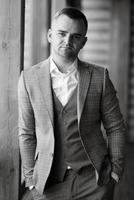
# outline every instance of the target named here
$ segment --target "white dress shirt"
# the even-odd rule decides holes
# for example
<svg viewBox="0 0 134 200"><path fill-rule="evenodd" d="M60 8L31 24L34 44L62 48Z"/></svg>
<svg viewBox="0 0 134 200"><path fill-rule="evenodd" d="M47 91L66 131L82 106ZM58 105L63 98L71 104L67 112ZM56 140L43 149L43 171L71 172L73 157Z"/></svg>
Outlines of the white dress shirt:
<svg viewBox="0 0 134 200"><path fill-rule="evenodd" d="M58 68L52 59L51 57L50 60L50 72L52 83L52 87L57 97L64 107L66 105L73 93L77 86L78 82L78 78L77 63L77 58L68 68L67 73L62 73Z"/></svg>

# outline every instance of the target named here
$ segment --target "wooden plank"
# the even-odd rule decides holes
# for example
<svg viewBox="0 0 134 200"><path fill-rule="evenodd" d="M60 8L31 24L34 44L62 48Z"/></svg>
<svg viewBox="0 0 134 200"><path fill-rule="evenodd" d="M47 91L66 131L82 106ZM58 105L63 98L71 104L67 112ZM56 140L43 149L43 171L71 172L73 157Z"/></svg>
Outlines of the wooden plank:
<svg viewBox="0 0 134 200"><path fill-rule="evenodd" d="M90 32L92 30L107 30L105 31L109 30L110 26L108 19L107 21L101 21L101 23L100 25L100 21L97 21L94 23L95 22L89 19L88 21L89 23L89 28Z"/></svg>
<svg viewBox="0 0 134 200"><path fill-rule="evenodd" d="M88 61L97 64L108 67L109 63L109 59L110 41L111 37L110 33L111 25L111 1L99 0L94 0L96 1L90 0L84 0L80 3L82 4L82 9L86 16L88 21L88 26L89 26L88 30L87 35L88 40L85 46L80 54L80 58Z"/></svg>
<svg viewBox="0 0 134 200"><path fill-rule="evenodd" d="M86 10L84 11L87 18L88 19L97 19L102 20L106 19L106 20L110 18L111 17L110 14L109 9L106 10L104 9L101 10L99 7L98 9L94 9L89 11L88 9L84 9Z"/></svg>
<svg viewBox="0 0 134 200"><path fill-rule="evenodd" d="M84 0L83 3L82 3L85 8L90 8L88 9L97 8L109 8L110 6L110 1L106 0Z"/></svg>
<svg viewBox="0 0 134 200"><path fill-rule="evenodd" d="M19 73L20 61L20 25L21 5L20 0L0 0L0 45L0 104L0 200L7 200L11 199L14 200L18 200L19 186L19 153L18 144L17 117L18 119L17 112L17 86Z"/></svg>
<svg viewBox="0 0 134 200"><path fill-rule="evenodd" d="M104 40L109 41L110 39L110 34L106 32L101 33L97 31L91 32L90 33L90 29L89 32L87 34L88 39L97 40L101 40L99 41ZM89 40L89 42L90 42L90 41Z"/></svg>
<svg viewBox="0 0 134 200"><path fill-rule="evenodd" d="M51 10L51 16L53 17L56 12L61 9L65 7L66 7L67 3L67 1L65 0L54 0L52 1Z"/></svg>
<svg viewBox="0 0 134 200"><path fill-rule="evenodd" d="M116 88L117 88L119 100L120 100L120 106L125 119L127 118L127 109L128 89L128 80L129 52L130 29L130 0L126 0L118 1L114 0L112 1L112 5L111 32L111 48L110 55L111 53L110 60L110 71L112 79Z"/></svg>

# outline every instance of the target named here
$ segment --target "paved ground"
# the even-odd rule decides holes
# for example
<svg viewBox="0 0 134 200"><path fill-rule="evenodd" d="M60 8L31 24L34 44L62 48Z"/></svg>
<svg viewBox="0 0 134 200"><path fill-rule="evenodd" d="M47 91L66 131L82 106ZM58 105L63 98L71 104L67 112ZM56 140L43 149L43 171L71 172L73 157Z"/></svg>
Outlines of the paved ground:
<svg viewBox="0 0 134 200"><path fill-rule="evenodd" d="M134 200L134 144L128 144L126 147L126 158L124 175L122 181L117 185L115 193L115 197L114 200Z"/></svg>

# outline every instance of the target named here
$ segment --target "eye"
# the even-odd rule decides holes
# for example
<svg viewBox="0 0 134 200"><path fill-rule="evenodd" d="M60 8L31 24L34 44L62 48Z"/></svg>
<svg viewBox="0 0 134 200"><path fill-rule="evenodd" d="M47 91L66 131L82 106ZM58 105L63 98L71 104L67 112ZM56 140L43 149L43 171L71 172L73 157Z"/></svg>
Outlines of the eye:
<svg viewBox="0 0 134 200"><path fill-rule="evenodd" d="M79 40L83 37L79 35L74 35L73 37L75 40Z"/></svg>
<svg viewBox="0 0 134 200"><path fill-rule="evenodd" d="M64 37L66 34L63 32L59 32L58 34L59 36Z"/></svg>

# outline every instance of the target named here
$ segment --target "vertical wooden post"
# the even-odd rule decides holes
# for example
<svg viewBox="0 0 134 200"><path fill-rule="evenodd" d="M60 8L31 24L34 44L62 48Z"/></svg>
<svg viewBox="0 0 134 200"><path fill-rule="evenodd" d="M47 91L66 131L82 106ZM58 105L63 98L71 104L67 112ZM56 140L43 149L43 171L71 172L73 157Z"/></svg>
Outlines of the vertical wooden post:
<svg viewBox="0 0 134 200"><path fill-rule="evenodd" d="M127 101L128 95L127 97L128 91L127 93L128 87L128 80L129 60L129 52L130 26L130 0L112 0L112 16L111 23L112 21L111 36L111 44L110 69L113 81L118 91L121 109L126 119L127 115Z"/></svg>
<svg viewBox="0 0 134 200"><path fill-rule="evenodd" d="M25 34L24 61L24 67L25 69L42 61L48 57L49 55L49 46L47 38L47 33L49 26L51 11L51 0L47 0L33 1L25 0Z"/></svg>
<svg viewBox="0 0 134 200"><path fill-rule="evenodd" d="M36 1L33 1L33 16L32 33L32 60L33 64L36 64L42 61L48 57L49 55L49 46L47 38L47 34L49 23L51 11L51 1L49 0L40 0L40 2ZM37 13L37 17L36 15L35 13Z"/></svg>
<svg viewBox="0 0 134 200"><path fill-rule="evenodd" d="M19 182L19 155L17 131L17 87L20 68L20 27L21 5L21 0L0 0L0 200L18 200Z"/></svg>

